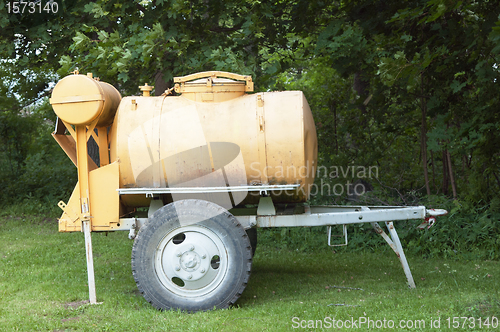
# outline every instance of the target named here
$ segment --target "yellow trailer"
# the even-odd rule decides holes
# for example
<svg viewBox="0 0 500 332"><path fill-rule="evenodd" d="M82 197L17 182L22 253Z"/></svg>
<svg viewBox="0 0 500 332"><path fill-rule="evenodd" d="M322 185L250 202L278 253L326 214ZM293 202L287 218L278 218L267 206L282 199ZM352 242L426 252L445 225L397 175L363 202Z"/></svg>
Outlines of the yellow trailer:
<svg viewBox="0 0 500 332"><path fill-rule="evenodd" d="M158 309L178 308L189 311L224 308L235 302L244 290L250 276L253 251L256 245L256 227L308 226L327 225L344 225L344 235L347 243L346 224L370 222L392 247L402 262L410 287L415 287L408 265L392 222L387 223L390 237L378 225L378 221L418 219L442 214L446 211L428 210L423 207L311 207L305 204L313 187L317 158L317 139L313 117L304 94L299 91L267 92L249 94L253 89L252 77L225 72L202 72L174 79L176 96L169 89L160 96L149 96L153 88L146 84L140 87L144 95L124 97L112 86L91 76L75 73L60 80L55 87L50 101L58 118L53 136L77 167L78 181L68 203L58 203L63 212L59 222L59 232L83 231L85 235L90 302L96 303L91 237L91 231L128 230L130 239L135 239L132 254L132 271L141 293ZM99 151L89 156L88 141L94 141ZM244 208L248 204L257 204L255 209ZM286 204L284 210L277 209L277 204ZM148 210L146 215L141 215L140 207Z"/></svg>

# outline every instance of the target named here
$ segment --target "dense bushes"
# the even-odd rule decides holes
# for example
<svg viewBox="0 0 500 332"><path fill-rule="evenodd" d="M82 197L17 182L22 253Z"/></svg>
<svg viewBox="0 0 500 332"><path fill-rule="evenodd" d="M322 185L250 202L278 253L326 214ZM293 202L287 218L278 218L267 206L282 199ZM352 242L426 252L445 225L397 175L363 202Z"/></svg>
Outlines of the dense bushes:
<svg viewBox="0 0 500 332"><path fill-rule="evenodd" d="M59 200L68 198L77 180L75 167L51 136L55 117L50 106L47 101L31 110L22 112L10 110L0 112L0 185L1 189L0 194L1 205L33 201L32 205L42 204L56 204Z"/></svg>
<svg viewBox="0 0 500 332"><path fill-rule="evenodd" d="M416 229L421 221L415 220L395 222L396 229L406 253L427 257L441 257L450 259L492 259L496 260L500 258L500 213L498 202L494 201L487 205L462 204L455 200L450 200L443 196L434 196L432 199L418 202L428 207L445 208L450 212L447 216L438 217L434 226L429 229ZM259 229L259 245L269 246L288 250L301 251L324 250L333 250L337 252L352 251L392 251L382 238L374 232L370 224L348 225L348 247L328 247L326 227ZM337 227L332 231L337 235L342 234L342 227ZM339 238L339 243L343 242L343 238ZM384 225L379 223L385 229Z"/></svg>
<svg viewBox="0 0 500 332"><path fill-rule="evenodd" d="M450 213L445 217L438 218L438 221L434 227L422 231L411 228L407 228L402 233L404 244L411 252L425 256L435 257L442 256L446 258L489 259L500 259L500 214L496 201L492 201L489 205L474 205L465 203L461 204L457 201L453 201L446 205Z"/></svg>

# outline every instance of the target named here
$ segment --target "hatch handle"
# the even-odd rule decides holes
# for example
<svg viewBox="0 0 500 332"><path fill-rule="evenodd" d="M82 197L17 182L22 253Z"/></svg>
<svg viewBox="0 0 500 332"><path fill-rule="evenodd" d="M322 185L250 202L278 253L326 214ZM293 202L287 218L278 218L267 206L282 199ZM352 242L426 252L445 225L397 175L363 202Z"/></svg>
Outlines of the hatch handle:
<svg viewBox="0 0 500 332"><path fill-rule="evenodd" d="M227 78L239 81L245 81L246 84L245 89L246 92L253 92L253 83L251 75L241 75L233 73L220 71L206 71L180 77L174 77L174 83L183 83L202 78L208 78L206 77L216 78L218 77Z"/></svg>

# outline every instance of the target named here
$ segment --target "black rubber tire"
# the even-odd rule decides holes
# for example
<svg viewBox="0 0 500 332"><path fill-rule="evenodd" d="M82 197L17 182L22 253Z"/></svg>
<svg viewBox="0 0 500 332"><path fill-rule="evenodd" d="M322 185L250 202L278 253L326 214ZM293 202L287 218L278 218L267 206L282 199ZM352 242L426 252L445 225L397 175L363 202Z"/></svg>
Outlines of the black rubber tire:
<svg viewBox="0 0 500 332"><path fill-rule="evenodd" d="M135 239L132 251L132 272L139 290L146 300L159 310L179 309L185 311L192 312L226 308L235 302L241 295L246 286L250 276L252 261L252 248L247 233L235 217L222 207L210 202L199 200L184 200L169 204L156 211L145 225L141 227ZM168 241L169 237L181 233L190 227L199 227L208 230L220 240L227 254L225 258L227 263L224 269L213 273L222 273L220 279L211 290L205 294L190 296L182 293L182 285L178 290L170 284L171 290L163 284L158 275L155 266L156 257L159 246ZM169 257L171 244L167 244L160 257ZM188 218L192 220L202 220L190 225L180 224ZM163 281L170 280L166 272ZM161 271L165 271L162 264ZM172 237L172 243L176 243ZM172 265L178 263L173 261Z"/></svg>
<svg viewBox="0 0 500 332"><path fill-rule="evenodd" d="M250 228L246 230L246 232L248 237L252 248L252 258L255 254L256 248L257 247L258 239L257 228Z"/></svg>

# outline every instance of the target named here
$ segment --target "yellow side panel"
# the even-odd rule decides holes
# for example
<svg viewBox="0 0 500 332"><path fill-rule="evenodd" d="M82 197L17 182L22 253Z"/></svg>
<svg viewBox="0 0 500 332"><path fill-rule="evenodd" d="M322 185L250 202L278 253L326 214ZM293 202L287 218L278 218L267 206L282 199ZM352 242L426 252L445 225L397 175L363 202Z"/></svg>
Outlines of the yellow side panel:
<svg viewBox="0 0 500 332"><path fill-rule="evenodd" d="M64 211L59 221L59 232L70 232L81 231L81 225L80 214L81 210L79 202L79 184L77 183L70 198L66 206L63 202L59 202L59 206Z"/></svg>
<svg viewBox="0 0 500 332"><path fill-rule="evenodd" d="M119 195L117 190L119 187L119 172L118 161L109 165L101 167L95 170L90 172L89 176L90 186L90 201L91 217L92 230L98 226L109 226L110 222L116 223L119 219Z"/></svg>
<svg viewBox="0 0 500 332"><path fill-rule="evenodd" d="M117 223L119 220L119 195L117 191L119 182L118 174L119 170L117 162L111 164L94 170L89 173L90 195L90 206L92 230L105 230L112 223ZM80 214L79 191L79 184L77 183L68 203L63 209L64 211L59 221L59 232L68 232L81 231L81 222L79 218Z"/></svg>

